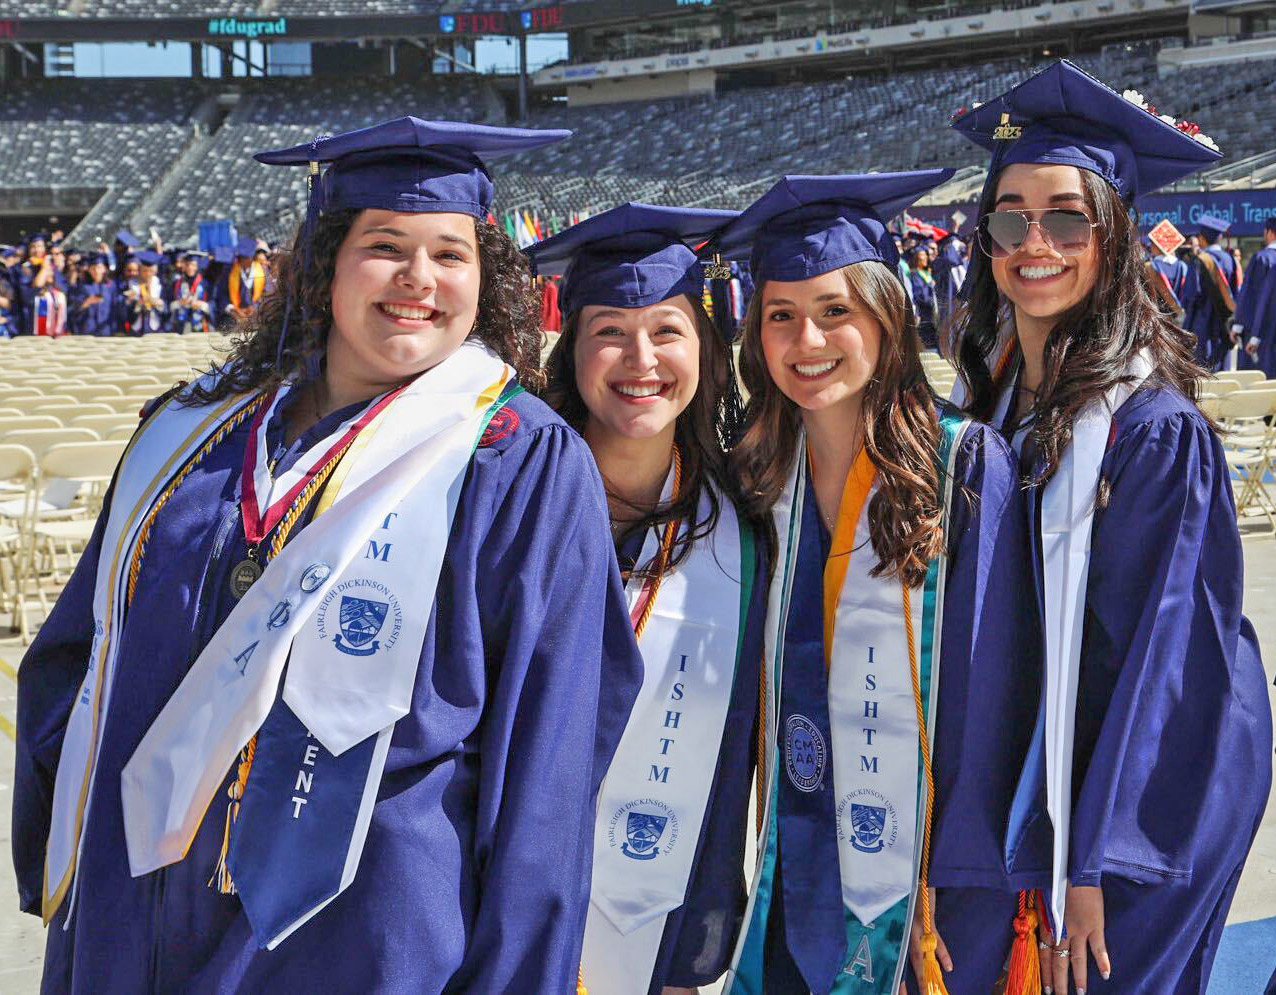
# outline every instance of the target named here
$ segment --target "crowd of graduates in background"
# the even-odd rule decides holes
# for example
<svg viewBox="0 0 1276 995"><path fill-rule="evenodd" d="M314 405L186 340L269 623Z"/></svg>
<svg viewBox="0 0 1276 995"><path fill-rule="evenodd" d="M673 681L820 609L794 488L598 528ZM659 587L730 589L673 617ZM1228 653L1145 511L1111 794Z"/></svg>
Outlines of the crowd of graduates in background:
<svg viewBox="0 0 1276 995"><path fill-rule="evenodd" d="M265 244L245 235L232 246L221 246L209 252L165 248L158 234L151 234L151 246L144 247L135 234L121 229L109 245L104 241L88 252L65 244L61 232L35 233L18 246L0 245L0 338L22 335L134 336L151 333L203 333L255 306L272 285L270 254Z"/></svg>
<svg viewBox="0 0 1276 995"><path fill-rule="evenodd" d="M210 252L166 249L155 232L147 248L128 230L120 230L111 245L102 242L91 252L66 246L60 232L34 234L17 246L0 245L0 336L77 334L102 336L206 332L254 306L273 284L270 248L248 235ZM1238 247L1225 245L1230 225L1225 218L1202 214L1182 245L1165 253L1146 235L1147 274L1167 312L1197 336L1197 359L1207 370L1260 369L1276 379L1276 217L1266 220L1262 248L1246 261ZM961 236L905 215L895 239L900 255L899 274L914 307L923 344L929 349L939 349L939 332L953 315L969 261L970 244ZM589 216L588 212L545 221L525 211L505 213L499 223L519 245L529 245ZM548 332L561 329L556 280L537 279L542 299L542 325ZM723 292L738 322L751 293L747 273L734 266L737 278Z"/></svg>
<svg viewBox="0 0 1276 995"><path fill-rule="evenodd" d="M1231 224L1221 216L1206 214L1197 219L1196 230L1181 246L1164 253L1146 235L1143 241L1149 255L1148 273L1166 310L1197 337L1197 361L1208 370L1263 369L1269 377L1276 377L1276 216L1265 220L1262 248L1246 261L1237 247L1224 245Z"/></svg>

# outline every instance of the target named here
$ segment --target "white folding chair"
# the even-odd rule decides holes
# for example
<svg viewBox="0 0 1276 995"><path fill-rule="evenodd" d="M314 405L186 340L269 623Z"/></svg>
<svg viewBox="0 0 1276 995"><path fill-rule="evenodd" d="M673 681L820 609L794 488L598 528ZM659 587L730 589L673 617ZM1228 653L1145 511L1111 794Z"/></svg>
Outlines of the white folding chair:
<svg viewBox="0 0 1276 995"><path fill-rule="evenodd" d="M1276 451L1276 389L1251 389L1236 391L1219 399L1219 418L1225 430L1223 441L1228 466L1233 471L1238 521L1262 516L1266 518L1271 533L1276 536L1276 503L1268 492L1264 482L1266 475L1272 473Z"/></svg>
<svg viewBox="0 0 1276 995"><path fill-rule="evenodd" d="M33 524L33 546L47 557L43 570L35 565L33 550L32 575L38 580L45 573L57 584L64 583L75 564L78 554L91 537L106 488L125 449L127 443L112 441L62 443L50 447L39 461L38 478L47 483L58 480L75 481L82 490L87 484L91 497L84 507L85 517L56 520L36 520ZM66 575L60 570L58 559L59 551L65 554L67 561Z"/></svg>
<svg viewBox="0 0 1276 995"><path fill-rule="evenodd" d="M0 519L0 598L4 609L11 612L10 629L21 634L24 645L29 642L29 631L26 618L25 579L24 565L29 541L31 519L30 506L35 494L36 460L30 450L23 446L0 443L0 482L17 487L21 496L15 518Z"/></svg>

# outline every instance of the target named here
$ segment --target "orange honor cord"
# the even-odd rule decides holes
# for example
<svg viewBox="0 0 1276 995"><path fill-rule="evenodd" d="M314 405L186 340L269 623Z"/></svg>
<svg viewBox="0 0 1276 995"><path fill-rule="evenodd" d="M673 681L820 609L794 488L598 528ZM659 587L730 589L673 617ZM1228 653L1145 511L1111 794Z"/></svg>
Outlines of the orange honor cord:
<svg viewBox="0 0 1276 995"><path fill-rule="evenodd" d="M866 448L862 446L847 476L838 508L835 528L823 576L823 628L826 675L831 665L831 657L838 602L855 543L856 529L876 474L876 470Z"/></svg>
<svg viewBox="0 0 1276 995"><path fill-rule="evenodd" d="M1014 921L1015 936L1009 957L1005 990L1006 995L1039 995L1041 987L1040 961L1036 947L1036 937L1039 920L1034 894L1028 891L1020 891L1018 897L1018 913Z"/></svg>

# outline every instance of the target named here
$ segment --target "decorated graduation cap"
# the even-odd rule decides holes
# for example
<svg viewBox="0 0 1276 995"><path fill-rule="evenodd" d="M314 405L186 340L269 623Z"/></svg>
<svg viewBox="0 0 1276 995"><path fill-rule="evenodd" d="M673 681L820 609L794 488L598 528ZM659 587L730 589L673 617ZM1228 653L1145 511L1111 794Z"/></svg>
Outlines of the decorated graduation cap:
<svg viewBox="0 0 1276 995"><path fill-rule="evenodd" d="M895 240L885 224L927 192L952 177L952 168L894 173L783 177L721 232L714 244L727 258L749 258L753 279L758 287L766 280L795 281L807 279L859 262L878 261L894 268L899 258Z"/></svg>
<svg viewBox="0 0 1276 995"><path fill-rule="evenodd" d="M1207 213L1199 216L1197 223L1200 230L1214 233L1218 235L1226 234L1230 230L1231 224L1226 218L1211 213Z"/></svg>
<svg viewBox="0 0 1276 995"><path fill-rule="evenodd" d="M972 142L992 152L989 182L1006 166L1013 164L1050 164L1071 165L1099 175L1110 184L1127 203L1218 161L1222 157L1214 142L1189 123L1177 123L1167 115L1158 115L1137 91L1118 93L1066 60L1059 60L992 100L957 117L951 126Z"/></svg>
<svg viewBox="0 0 1276 995"><path fill-rule="evenodd" d="M380 124L288 148L258 153L254 158L267 165L308 165L312 179L311 207L322 214L345 209L381 209L404 213L432 212L465 213L484 220L492 200L493 184L485 162L493 157L537 148L570 137L571 131L496 127L445 121L429 121L407 116ZM321 164L329 166L315 182Z"/></svg>
<svg viewBox="0 0 1276 995"><path fill-rule="evenodd" d="M560 306L566 314L588 304L625 308L642 308L685 293L698 300L704 289L704 267L693 248L737 216L737 212L627 203L591 217L525 249L536 274L564 276L559 291Z"/></svg>

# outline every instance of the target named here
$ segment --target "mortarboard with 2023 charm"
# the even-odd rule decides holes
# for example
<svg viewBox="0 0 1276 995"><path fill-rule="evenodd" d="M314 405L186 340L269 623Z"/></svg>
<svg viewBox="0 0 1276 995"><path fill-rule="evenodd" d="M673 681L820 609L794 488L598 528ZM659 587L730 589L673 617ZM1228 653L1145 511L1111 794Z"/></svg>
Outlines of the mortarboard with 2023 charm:
<svg viewBox="0 0 1276 995"><path fill-rule="evenodd" d="M1222 157L1215 144L1195 126L1157 113L1137 91L1117 92L1066 60L1059 60L994 99L956 117L951 126L970 141L992 152L989 179L1010 164L1068 164L1095 173L1107 181L1127 203L1218 161Z"/></svg>
<svg viewBox="0 0 1276 995"><path fill-rule="evenodd" d="M718 235L712 245L726 257L736 259L748 257L755 286L768 280L789 281L805 280L857 262L880 261L893 268L899 259L895 238L886 226L892 218L930 190L952 178L952 168L892 173L783 177Z"/></svg>
<svg viewBox="0 0 1276 995"><path fill-rule="evenodd" d="M704 265L693 249L738 215L733 211L683 208L627 203L591 217L525 249L535 272L541 275L563 275L558 297L564 314L589 304L625 308L642 308L685 293L699 300L704 288Z"/></svg>

